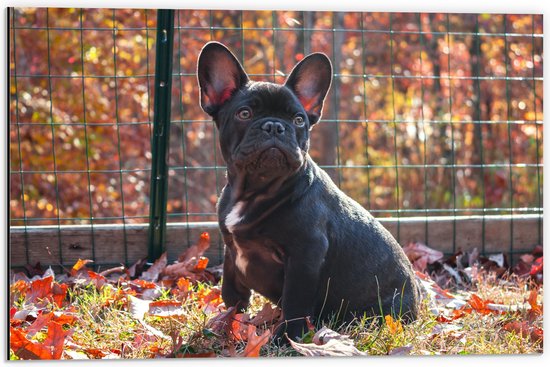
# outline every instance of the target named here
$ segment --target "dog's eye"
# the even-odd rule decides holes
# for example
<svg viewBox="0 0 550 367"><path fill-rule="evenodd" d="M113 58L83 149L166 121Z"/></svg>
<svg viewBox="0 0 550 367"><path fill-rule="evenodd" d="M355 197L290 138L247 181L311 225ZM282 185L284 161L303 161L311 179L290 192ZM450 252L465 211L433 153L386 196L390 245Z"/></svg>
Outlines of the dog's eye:
<svg viewBox="0 0 550 367"><path fill-rule="evenodd" d="M294 118L293 122L296 126L300 127L304 125L305 123L304 117L301 115L296 115Z"/></svg>
<svg viewBox="0 0 550 367"><path fill-rule="evenodd" d="M236 114L239 119L242 120L249 120L252 116L252 112L249 107L244 107L240 109L239 109Z"/></svg>

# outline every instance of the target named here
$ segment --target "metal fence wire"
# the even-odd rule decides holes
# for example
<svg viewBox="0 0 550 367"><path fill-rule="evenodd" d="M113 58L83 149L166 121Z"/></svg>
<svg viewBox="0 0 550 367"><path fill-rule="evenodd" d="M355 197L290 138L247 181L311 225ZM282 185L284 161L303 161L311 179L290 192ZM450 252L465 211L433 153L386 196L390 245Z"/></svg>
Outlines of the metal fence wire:
<svg viewBox="0 0 550 367"><path fill-rule="evenodd" d="M294 64L312 51L326 52L334 65L334 81L326 102L321 123L314 128L310 153L342 189L379 218L426 217L423 231L429 231L428 218L505 215L510 216L503 231L513 231L514 217L538 214L538 244L542 244L543 15L515 14L371 13L351 12L174 10L170 56L172 67L168 96L172 98L165 144L168 167L166 201L150 218L152 165L157 160L152 149L155 93L155 77L160 77L155 54L158 49L160 11L144 9L9 8L9 50L10 228L24 230L26 255L18 265L31 262L28 234L40 227L57 230L56 243L48 244L59 264L68 264L62 229L67 225L89 225L91 240L90 256L99 264L109 264L108 258L97 255L113 241L124 243L120 262L130 262L132 249L129 229L165 216L165 222L188 225L216 221L215 204L225 180L225 169L217 141L215 125L199 107L196 68L197 55L206 41L217 40L230 47L253 79L282 83ZM99 241L93 231L103 225L118 225L117 237ZM501 252L515 253L513 232L509 243L503 243ZM178 239L187 246L197 239L187 231L187 238ZM457 238L464 235L453 226L452 252ZM220 262L223 244L218 240L217 255ZM478 246L485 251L485 232Z"/></svg>

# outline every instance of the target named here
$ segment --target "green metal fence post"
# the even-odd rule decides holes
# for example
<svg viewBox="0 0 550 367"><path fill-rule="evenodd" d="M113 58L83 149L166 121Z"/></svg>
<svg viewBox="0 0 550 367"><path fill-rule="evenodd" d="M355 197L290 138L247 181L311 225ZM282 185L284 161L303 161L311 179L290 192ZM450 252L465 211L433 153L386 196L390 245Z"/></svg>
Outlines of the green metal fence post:
<svg viewBox="0 0 550 367"><path fill-rule="evenodd" d="M173 53L174 19L174 10L158 9L157 20L157 37L156 48L154 114L152 143L152 161L150 187L149 247L148 254L149 261L154 261L162 254L165 241L166 229L166 211L168 180L167 181L168 169L169 136L170 128L171 96Z"/></svg>

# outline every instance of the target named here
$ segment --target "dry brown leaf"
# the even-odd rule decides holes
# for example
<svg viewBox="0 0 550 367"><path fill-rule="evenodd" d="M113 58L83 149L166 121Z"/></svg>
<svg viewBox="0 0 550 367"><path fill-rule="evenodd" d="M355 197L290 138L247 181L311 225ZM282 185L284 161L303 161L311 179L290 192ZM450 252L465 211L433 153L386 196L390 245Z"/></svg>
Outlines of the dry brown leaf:
<svg viewBox="0 0 550 367"><path fill-rule="evenodd" d="M340 334L330 329L325 326L316 333L313 338L314 342L321 343L323 344L307 343L307 344L295 342L289 339L291 346L302 355L315 357L320 356L364 356L368 355L367 352L359 351L354 345L349 336Z"/></svg>
<svg viewBox="0 0 550 367"><path fill-rule="evenodd" d="M442 252L438 251L427 246L419 242L413 243L412 242L403 248L405 253L413 265L414 269L422 272L426 270L427 264L431 264L442 259L444 255Z"/></svg>
<svg viewBox="0 0 550 367"><path fill-rule="evenodd" d="M162 273L163 276L176 279L179 278L187 278L189 279L194 277L193 272L189 268L189 263L181 263L179 262L166 266Z"/></svg>
<svg viewBox="0 0 550 367"><path fill-rule="evenodd" d="M166 252L164 252L159 259L157 259L154 263L147 271L143 272L140 278L141 279L146 281L153 282L157 281L160 274L163 272L167 265L167 256Z"/></svg>
<svg viewBox="0 0 550 367"><path fill-rule="evenodd" d="M257 313L255 317L251 319L250 323L256 326L259 326L265 324L271 324L279 320L282 313L281 309L278 307L272 307L271 303L266 303L261 310Z"/></svg>
<svg viewBox="0 0 550 367"><path fill-rule="evenodd" d="M35 321L27 328L27 336L32 336L38 332L44 327L45 327L51 322L54 315L53 313L48 313L46 314L43 313L39 314Z"/></svg>
<svg viewBox="0 0 550 367"><path fill-rule="evenodd" d="M200 236L199 240L192 246L186 249L178 258L178 263L187 263L193 259L197 259L204 254L204 253L210 246L210 237L207 232L203 232Z"/></svg>
<svg viewBox="0 0 550 367"><path fill-rule="evenodd" d="M182 302L166 300L158 301L149 303L149 308L147 313L150 315L160 317L170 317L184 315L184 310L182 307Z"/></svg>
<svg viewBox="0 0 550 367"><path fill-rule="evenodd" d="M390 351L389 351L388 355L398 356L405 355L409 355L412 349L412 345L406 345L404 346L398 347L393 349Z"/></svg>
<svg viewBox="0 0 550 367"><path fill-rule="evenodd" d="M232 323L236 313L236 308L232 306L225 311L220 313L208 321L206 328L211 330L214 333L218 334L223 332L227 335L229 335Z"/></svg>

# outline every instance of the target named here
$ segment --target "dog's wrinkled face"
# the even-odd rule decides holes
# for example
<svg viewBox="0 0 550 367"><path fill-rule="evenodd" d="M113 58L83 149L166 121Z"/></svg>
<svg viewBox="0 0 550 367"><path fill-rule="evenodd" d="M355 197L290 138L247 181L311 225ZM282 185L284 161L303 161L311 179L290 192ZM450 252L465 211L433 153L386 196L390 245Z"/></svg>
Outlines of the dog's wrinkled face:
<svg viewBox="0 0 550 367"><path fill-rule="evenodd" d="M216 119L219 123L221 144L226 162L235 165L250 174L254 173L259 177L279 176L293 172L303 164L305 154L308 148L309 127L307 115L296 97L285 87L272 84L251 82L249 86L239 92L239 98L233 98L219 112Z"/></svg>
<svg viewBox="0 0 550 367"><path fill-rule="evenodd" d="M248 187L259 187L292 175L304 164L309 145L309 130L320 118L324 98L330 85L332 70L330 62L324 54L313 54L304 59L294 68L284 85L271 83L250 81L239 62L227 48L220 43L212 42L206 45L201 52L198 63L198 77L201 93L201 107L213 117L220 132L220 146L230 174L247 177Z"/></svg>

